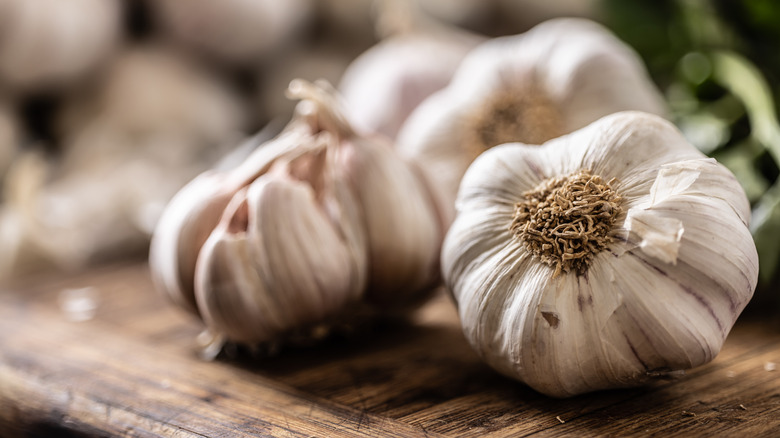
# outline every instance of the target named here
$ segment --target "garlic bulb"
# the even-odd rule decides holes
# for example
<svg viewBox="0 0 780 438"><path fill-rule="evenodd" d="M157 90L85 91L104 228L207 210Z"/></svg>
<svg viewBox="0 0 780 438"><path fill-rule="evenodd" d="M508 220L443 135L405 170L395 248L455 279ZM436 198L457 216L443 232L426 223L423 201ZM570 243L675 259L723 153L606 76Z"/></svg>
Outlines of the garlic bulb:
<svg viewBox="0 0 780 438"><path fill-rule="evenodd" d="M149 3L165 31L169 32L175 39L195 49L229 62L242 63L252 63L281 49L292 41L309 20L313 9L313 2L309 0L231 0L216 2L209 0L157 0Z"/></svg>
<svg viewBox="0 0 780 438"><path fill-rule="evenodd" d="M0 0L0 81L18 89L29 89L52 86L79 79L88 74L105 61L121 37L122 23L122 5L120 0Z"/></svg>
<svg viewBox="0 0 780 438"><path fill-rule="evenodd" d="M245 117L240 100L226 85L182 58L162 49L138 48L121 53L108 68L104 80L82 99L69 101L63 121L62 152L55 163L33 154L26 158L24 167L9 173L6 201L0 216L0 233L15 234L11 242L0 249L4 268L0 265L0 278L43 269L76 270L107 259L140 255L147 252L152 233L165 206L177 191L194 177L214 164L241 133Z"/></svg>
<svg viewBox="0 0 780 438"><path fill-rule="evenodd" d="M454 214L454 201L460 179L471 161L482 151L499 144L513 141L539 143L580 128L605 115L622 110L638 110L658 114L665 114L663 98L651 81L636 53L597 23L581 19L556 19L544 23L521 35L493 39L479 46L466 57L448 86L423 101L408 118L398 135L399 152L419 164L429 181L447 221L451 221Z"/></svg>
<svg viewBox="0 0 780 438"><path fill-rule="evenodd" d="M458 215L447 234L442 251L443 276L457 303L465 336L481 357L497 370L551 396L564 397L600 389L638 385L660 373L691 368L713 360L736 319L751 297L757 282L758 258L748 227L750 206L740 184L726 168L699 152L671 124L656 116L635 112L624 112L607 116L583 129L540 145L506 144L483 153L470 167L463 180L457 200Z"/></svg>
<svg viewBox="0 0 780 438"><path fill-rule="evenodd" d="M447 85L459 64L469 51L483 41L481 37L459 30L425 22L416 16L398 18L412 23L390 24L401 28L354 59L344 73L339 86L352 120L357 127L370 132L377 132L392 138L396 137L401 126L412 111L429 95ZM401 8L399 0L391 0L393 8ZM407 13L414 15L414 10Z"/></svg>
<svg viewBox="0 0 780 438"><path fill-rule="evenodd" d="M149 261L157 286L184 307L200 315L212 332L236 342L259 343L274 341L354 313L367 303L383 309L402 307L421 300L436 279L441 238L438 217L414 169L401 160L384 138L359 136L350 128L329 85L292 81L289 94L301 99L294 118L279 136L259 148L234 170L204 173L179 192L166 209L153 238Z"/></svg>

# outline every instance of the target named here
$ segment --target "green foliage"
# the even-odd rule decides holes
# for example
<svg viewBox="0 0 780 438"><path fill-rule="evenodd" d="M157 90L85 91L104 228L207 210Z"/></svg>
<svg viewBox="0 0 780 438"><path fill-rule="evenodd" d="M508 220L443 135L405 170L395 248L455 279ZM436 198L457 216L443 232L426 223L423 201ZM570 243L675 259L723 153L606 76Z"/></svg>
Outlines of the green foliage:
<svg viewBox="0 0 780 438"><path fill-rule="evenodd" d="M636 49L647 65L652 77L665 92L675 122L690 141L707 154L716 158L736 175L753 206L751 229L759 254L761 283L765 286L777 283L780 278L780 182L778 178L780 159L780 128L777 117L780 71L780 1L772 0L640 0L629 2L617 0L603 0L606 24L621 38Z"/></svg>

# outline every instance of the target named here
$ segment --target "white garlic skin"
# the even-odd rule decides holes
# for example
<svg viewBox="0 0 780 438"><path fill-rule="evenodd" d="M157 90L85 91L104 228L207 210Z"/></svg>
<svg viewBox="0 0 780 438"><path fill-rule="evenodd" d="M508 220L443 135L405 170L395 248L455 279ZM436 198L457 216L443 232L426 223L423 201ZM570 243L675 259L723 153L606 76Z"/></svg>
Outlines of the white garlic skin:
<svg viewBox="0 0 780 438"><path fill-rule="evenodd" d="M0 0L0 27L3 31L0 37L0 81L20 90L30 90L66 84L83 78L91 73L105 61L120 39L122 28L122 3L118 0Z"/></svg>
<svg viewBox="0 0 780 438"><path fill-rule="evenodd" d="M276 159L294 149L307 133L294 129L289 129L287 133L279 137L277 141L262 145L234 168L226 169L222 171L210 170L199 175L179 190L166 206L159 220L151 240L149 257L152 277L156 287L178 305L195 314L199 314L195 297L195 268L200 250L220 221L226 208L236 193L270 169ZM262 137L249 139L248 142L263 141Z"/></svg>
<svg viewBox="0 0 780 438"><path fill-rule="evenodd" d="M438 214L432 201L414 168L400 159L395 152L391 143L382 137L370 137L365 140L358 137L344 146L339 168L340 174L347 180L360 204L365 228L367 234L369 265L370 270L367 297L372 302L388 307L397 307L394 303L417 303L423 298L427 298L426 290L431 288L439 276L439 249L443 238Z"/></svg>
<svg viewBox="0 0 780 438"><path fill-rule="evenodd" d="M448 84L457 67L469 51L482 40L478 37L463 33L418 31L388 37L356 58L345 71L339 86L355 126L369 132L377 132L394 139L403 123L412 111L427 97Z"/></svg>
<svg viewBox="0 0 780 438"><path fill-rule="evenodd" d="M245 343L273 342L316 326L346 320L368 307L384 312L402 309L423 299L438 278L438 257L442 236L437 214L414 169L401 160L387 140L356 135L341 111L331 88L294 80L289 93L301 99L293 119L279 136L260 147L235 169L202 175L179 193L167 208L153 239L149 262L156 285L182 307L199 314L211 331L222 338Z"/></svg>
<svg viewBox="0 0 780 438"><path fill-rule="evenodd" d="M663 97L651 80L637 54L628 46L599 24L583 19L566 18L547 21L522 34L492 39L478 46L465 57L448 86L425 99L409 116L398 133L397 142L400 154L419 164L425 175L448 224L455 215L454 202L460 180L476 154L464 140L470 136L467 129L475 111L484 106L491 97L507 94L509 90L541 92L553 105L560 116L561 130L548 138L576 130L601 117L618 111L635 110L661 115L666 113ZM512 141L528 141L519 137Z"/></svg>
<svg viewBox="0 0 780 438"><path fill-rule="evenodd" d="M258 178L234 196L220 223L199 252L195 275L196 300L203 319L211 330L237 342L253 343L274 341L285 334L327 321L357 302L365 289L366 272L365 239L357 230L361 230L356 206L343 182L338 180L299 181L290 169L274 169ZM327 151L322 149L297 159L325 160ZM317 179L321 177L314 172L304 176Z"/></svg>
<svg viewBox="0 0 780 438"><path fill-rule="evenodd" d="M712 360L756 287L759 260L748 227L750 206L740 184L725 167L707 158L686 141L673 125L655 116L628 112L608 116L582 129L539 146L508 144L484 152L469 168L458 194L458 216L446 236L442 251L443 276L457 303L465 336L480 356L499 372L523 382L538 391L554 397L566 397L597 390L640 385L659 373L696 367ZM612 187L623 197L621 213L612 229L613 243L596 255L585 274L565 273L553 278L554 268L538 261L508 230L517 201L548 178L585 168L606 179L617 178Z"/></svg>

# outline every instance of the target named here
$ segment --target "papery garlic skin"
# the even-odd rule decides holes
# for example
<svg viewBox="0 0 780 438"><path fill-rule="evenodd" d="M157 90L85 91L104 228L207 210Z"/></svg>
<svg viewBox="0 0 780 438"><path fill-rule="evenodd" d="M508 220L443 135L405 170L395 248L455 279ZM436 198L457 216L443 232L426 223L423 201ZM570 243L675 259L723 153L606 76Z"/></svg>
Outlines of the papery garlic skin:
<svg viewBox="0 0 780 438"><path fill-rule="evenodd" d="M181 306L199 315L216 337L246 344L272 343L317 327L346 321L367 309L383 312L401 310L424 299L438 277L438 257L442 235L436 210L414 168L402 160L385 138L361 136L352 129L329 85L297 80L290 84L289 95L301 99L293 119L279 136L261 146L234 169L203 174L182 190L167 207L152 241L150 264L156 286Z"/></svg>
<svg viewBox="0 0 780 438"><path fill-rule="evenodd" d="M379 137L363 141L359 138L345 146L341 159L340 174L351 183L351 187L361 206L367 237L370 264L369 283L367 292L368 298L378 304L393 307L393 303L418 302L428 294L420 294L431 286L438 277L439 250L432 250L441 246L442 237L438 214L433 203L414 168L397 157L391 143Z"/></svg>
<svg viewBox="0 0 780 438"><path fill-rule="evenodd" d="M666 112L663 98L649 77L637 54L599 24L583 19L552 19L523 34L493 39L478 46L462 62L449 85L423 101L406 120L397 137L399 151L422 167L448 221L452 220L457 189L464 172L473 159L486 148L511 141L539 143L583 127L601 117L618 111L635 110L662 115ZM497 127L498 137L495 144L483 145L473 142L481 133L476 132L475 123L500 119L489 112L498 104L514 106L504 117L514 123L516 132L504 133Z"/></svg>
<svg viewBox="0 0 780 438"><path fill-rule="evenodd" d="M236 342L265 342L272 341L289 332L322 322L337 315L358 301L365 287L366 269L365 242L356 205L343 181L325 177L320 181L299 181L288 168L270 172L258 178L235 196L227 208L222 221L210 236L199 253L195 278L197 303L207 325L213 330ZM310 152L312 161L327 159L327 150ZM316 171L304 177L321 178ZM323 172L332 171L328 166Z"/></svg>
<svg viewBox="0 0 780 438"><path fill-rule="evenodd" d="M422 31L388 37L356 58L345 71L339 86L351 116L356 126L369 132L377 132L394 139L407 117L426 97L447 85L459 64L469 51L480 42L479 38L463 33Z"/></svg>
<svg viewBox="0 0 780 438"><path fill-rule="evenodd" d="M752 295L757 282L758 262L756 250L748 228L750 206L737 180L726 168L695 150L671 124L655 116L630 111L605 117L583 129L538 146L507 144L483 153L470 167L458 192L458 215L446 237L442 252L443 277L457 302L465 336L480 356L495 369L553 397L564 397L607 388L635 386L662 372L688 369L713 360L730 329ZM517 201L545 180L587 168L607 180L614 178L612 188L622 196L621 211L610 233L612 240L607 249L597 253L582 276L574 271L554 276L555 268L542 262L508 231Z"/></svg>
<svg viewBox="0 0 780 438"><path fill-rule="evenodd" d="M272 143L265 144L258 148L246 159L235 167L220 171L210 170L200 174L177 192L169 202L160 218L153 235L149 255L152 277L156 287L181 307L198 315L194 282L196 261L203 245L220 221L225 209L236 194L259 176L267 172L279 157L289 153L310 135L308 127L291 127ZM267 140L261 137L247 140L251 142Z"/></svg>

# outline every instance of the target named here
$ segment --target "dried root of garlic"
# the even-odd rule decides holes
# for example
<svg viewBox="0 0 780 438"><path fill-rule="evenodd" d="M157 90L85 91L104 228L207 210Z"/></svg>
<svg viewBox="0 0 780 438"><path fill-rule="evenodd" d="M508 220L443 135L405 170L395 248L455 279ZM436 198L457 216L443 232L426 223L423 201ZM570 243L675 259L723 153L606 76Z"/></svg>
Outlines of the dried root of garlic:
<svg viewBox="0 0 780 438"><path fill-rule="evenodd" d="M447 234L442 251L443 276L457 303L465 336L481 357L497 370L553 397L565 397L596 390L639 385L663 373L688 369L709 362L716 356L733 324L754 293L758 271L758 256L748 228L750 205L740 185L727 169L691 146L674 126L659 117L637 112L622 112L603 118L582 129L540 145L504 144L483 153L468 169L458 195L458 215Z"/></svg>
<svg viewBox="0 0 780 438"><path fill-rule="evenodd" d="M247 344L272 343L335 321L349 321L369 308L385 311L411 305L426 297L437 276L441 234L438 217L414 169L399 158L385 139L357 135L343 115L333 90L326 84L316 85L297 80L290 84L289 95L300 100L293 119L279 136L259 148L234 170L204 173L179 192L167 208L153 239L149 260L157 286L184 307L199 315L212 333L223 340Z"/></svg>

